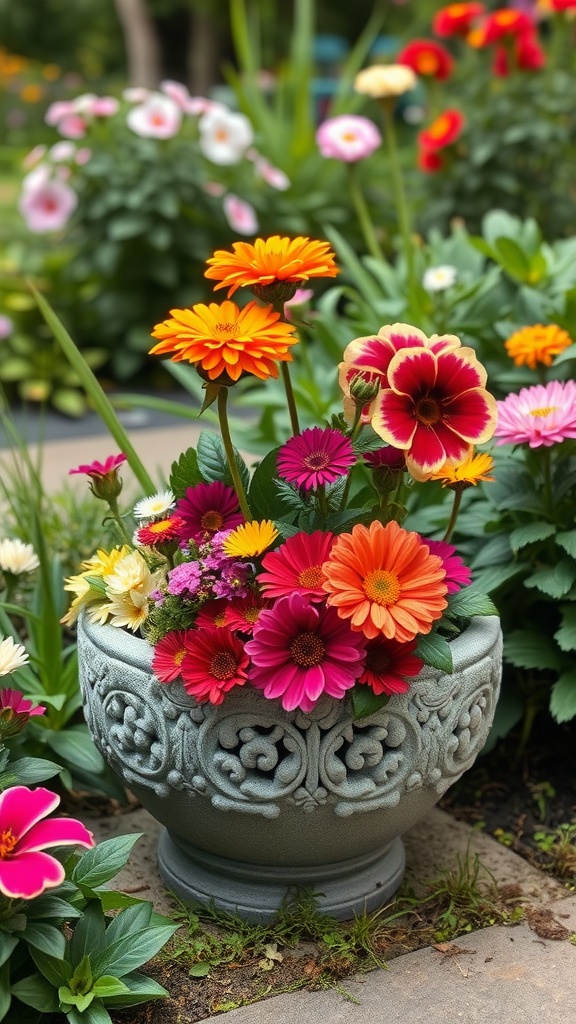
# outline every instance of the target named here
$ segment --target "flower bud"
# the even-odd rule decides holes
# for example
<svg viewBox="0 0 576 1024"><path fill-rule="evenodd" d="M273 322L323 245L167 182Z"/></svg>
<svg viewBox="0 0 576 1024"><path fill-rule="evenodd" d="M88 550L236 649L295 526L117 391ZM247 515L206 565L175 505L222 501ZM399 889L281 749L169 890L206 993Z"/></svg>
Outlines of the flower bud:
<svg viewBox="0 0 576 1024"><path fill-rule="evenodd" d="M375 378L371 379L369 375L362 371L359 371L350 379L349 384L350 394L353 399L363 405L372 402L380 390L380 382L379 378Z"/></svg>

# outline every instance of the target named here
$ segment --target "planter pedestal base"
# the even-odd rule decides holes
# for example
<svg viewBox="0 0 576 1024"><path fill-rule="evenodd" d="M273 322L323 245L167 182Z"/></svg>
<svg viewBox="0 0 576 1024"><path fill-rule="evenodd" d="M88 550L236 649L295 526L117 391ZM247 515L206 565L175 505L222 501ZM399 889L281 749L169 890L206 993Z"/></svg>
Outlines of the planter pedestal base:
<svg viewBox="0 0 576 1024"><path fill-rule="evenodd" d="M405 853L399 837L387 846L360 857L334 863L300 868L249 864L213 855L197 848L164 829L159 839L158 856L160 873L165 885L183 899L207 903L212 899L217 908L257 923L265 923L271 920L285 897L300 890L314 891L321 912L341 920L347 920L362 912L375 910L389 900L399 887L405 871Z"/></svg>

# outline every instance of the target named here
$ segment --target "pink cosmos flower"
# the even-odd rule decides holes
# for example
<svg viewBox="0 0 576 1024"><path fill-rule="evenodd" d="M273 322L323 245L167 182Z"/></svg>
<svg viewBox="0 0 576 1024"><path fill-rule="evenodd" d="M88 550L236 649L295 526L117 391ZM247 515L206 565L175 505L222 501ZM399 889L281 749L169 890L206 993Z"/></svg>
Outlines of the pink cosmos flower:
<svg viewBox="0 0 576 1024"><path fill-rule="evenodd" d="M447 590L449 594L455 593L465 586L468 586L471 582L471 570L466 566L461 557L457 555L455 547L443 541L435 541L427 538L423 538L424 542L429 548L431 554L438 555L442 560L444 569L446 573L445 582L447 586Z"/></svg>
<svg viewBox="0 0 576 1024"><path fill-rule="evenodd" d="M375 410L371 421L374 431L387 442L406 451L407 469L416 480L425 481L449 459L462 460L472 445L488 441L493 434L496 421L496 401L485 388L487 375L472 349L462 348L435 352L426 348L409 348L399 351L392 359L387 369L388 387L381 389L374 403Z"/></svg>
<svg viewBox="0 0 576 1024"><path fill-rule="evenodd" d="M62 230L66 225L77 204L78 200L76 192L62 180L53 179L41 181L36 185L28 183L24 188L19 201L19 208L29 230L35 233L40 233Z"/></svg>
<svg viewBox="0 0 576 1024"><path fill-rule="evenodd" d="M223 200L223 210L228 223L231 229L238 234L247 235L255 235L258 231L258 220L253 206L232 193L228 193Z"/></svg>
<svg viewBox="0 0 576 1024"><path fill-rule="evenodd" d="M357 682L370 686L376 695L384 694L393 695L407 692L411 686L406 679L418 675L424 664L420 658L413 654L417 644L416 639L403 643L380 635L367 641L365 667Z"/></svg>
<svg viewBox="0 0 576 1024"><path fill-rule="evenodd" d="M287 596L295 592L305 595L312 601L324 600L326 595L323 587L324 577L321 566L327 559L334 541L334 536L331 532L316 531L311 534L300 532L288 538L275 550L266 554L262 560L263 571L256 578L265 597L274 598Z"/></svg>
<svg viewBox="0 0 576 1024"><path fill-rule="evenodd" d="M45 123L50 126L55 126L65 117L69 116L75 112L74 102L71 100L56 101L49 105L45 114Z"/></svg>
<svg viewBox="0 0 576 1024"><path fill-rule="evenodd" d="M273 607L262 611L254 628L253 639L245 643L245 650L251 659L250 680L268 699L280 698L285 710L291 711L298 707L306 713L311 712L323 692L339 700L353 686L361 671L365 656L365 639L362 633L352 631L336 610L325 605L314 605L305 595L294 593L289 596L278 599Z"/></svg>
<svg viewBox="0 0 576 1024"><path fill-rule="evenodd" d="M62 883L65 877L64 867L58 860L42 851L47 847L78 845L88 848L94 846L93 835L79 821L69 818L57 818L41 821L61 803L59 796L41 787L32 790L24 786L13 786L0 794L0 892L10 899L33 899L46 890Z"/></svg>
<svg viewBox="0 0 576 1024"><path fill-rule="evenodd" d="M80 474L84 474L90 477L104 477L116 470L126 461L127 457L123 452L118 454L108 456L104 463L95 460L90 464L83 464L73 469L69 469L69 475Z"/></svg>
<svg viewBox="0 0 576 1024"><path fill-rule="evenodd" d="M202 153L212 163L223 166L237 164L243 157L247 148L251 145L253 138L253 129L251 123L247 117L240 113L233 113L223 105L215 105L201 116L199 122L199 145Z"/></svg>
<svg viewBox="0 0 576 1024"><path fill-rule="evenodd" d="M218 481L209 484L201 483L187 489L184 496L176 504L175 512L184 519L185 524L182 530L182 540L193 540L198 543L204 542L217 532L232 529L244 522L244 518L239 509L237 496L233 488Z"/></svg>
<svg viewBox="0 0 576 1024"><path fill-rule="evenodd" d="M356 458L351 441L339 431L332 428L313 427L305 429L302 433L290 438L279 450L277 463L280 476L299 487L313 489L332 483L340 477L346 475Z"/></svg>
<svg viewBox="0 0 576 1024"><path fill-rule="evenodd" d="M9 737L15 735L23 729L30 717L43 715L46 709L42 706L35 706L30 700L26 699L20 691L12 689L0 689L0 741L4 740Z"/></svg>
<svg viewBox="0 0 576 1024"><path fill-rule="evenodd" d="M180 129L182 114L181 109L175 101L167 96L160 93L151 93L144 102L134 107L128 112L126 120L128 127L137 135L144 138L168 139L174 137Z"/></svg>
<svg viewBox="0 0 576 1024"><path fill-rule="evenodd" d="M356 162L371 155L382 144L382 137L376 125L370 119L357 115L346 114L327 119L318 127L316 134L316 141L322 156L341 160L348 163Z"/></svg>
<svg viewBox="0 0 576 1024"><path fill-rule="evenodd" d="M568 438L576 438L576 381L570 380L564 382L556 381L521 389L518 394L509 394L505 400L497 402L498 417L495 435L498 445L509 443L514 444L528 443L532 449L542 446L549 447Z"/></svg>
<svg viewBox="0 0 576 1024"><path fill-rule="evenodd" d="M189 631L186 640L186 654L182 660L181 671L183 685L186 691L200 703L210 702L215 705L222 703L225 694L235 686L243 685L247 679L248 658L241 640L226 628L215 628Z"/></svg>

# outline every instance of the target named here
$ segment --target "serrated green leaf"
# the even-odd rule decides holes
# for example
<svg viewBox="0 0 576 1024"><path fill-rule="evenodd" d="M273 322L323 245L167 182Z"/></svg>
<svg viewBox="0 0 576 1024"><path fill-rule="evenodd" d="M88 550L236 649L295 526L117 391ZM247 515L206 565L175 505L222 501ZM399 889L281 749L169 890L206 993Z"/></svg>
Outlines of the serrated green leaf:
<svg viewBox="0 0 576 1024"><path fill-rule="evenodd" d="M425 664L444 673L451 673L453 670L453 660L450 645L444 638L433 633L428 635L419 637L416 649L414 653L423 660Z"/></svg>
<svg viewBox="0 0 576 1024"><path fill-rule="evenodd" d="M84 888L93 890L113 878L128 861L132 848L142 834L138 833L121 836L117 836L103 841L82 855L72 872L71 879L75 884Z"/></svg>
<svg viewBox="0 0 576 1024"><path fill-rule="evenodd" d="M562 664L562 657L555 643L547 634L539 632L533 629L515 630L505 635L504 642L504 657L506 661L520 668L546 670L544 669L558 670Z"/></svg>
<svg viewBox="0 0 576 1024"><path fill-rule="evenodd" d="M576 579L576 563L569 559L563 559L552 566L544 566L538 569L524 580L524 586L531 588L536 588L550 597L557 599L563 597L569 590Z"/></svg>
<svg viewBox="0 0 576 1024"><path fill-rule="evenodd" d="M570 530L572 531L558 532L556 536L556 543L566 551L572 558L576 559L576 530Z"/></svg>
<svg viewBox="0 0 576 1024"><path fill-rule="evenodd" d="M220 481L232 487L232 480L223 443L221 439L214 431L202 430L199 437L196 451L199 471L206 483ZM248 490L250 477L248 469L243 459L235 447L234 450L235 461L245 490Z"/></svg>
<svg viewBox="0 0 576 1024"><path fill-rule="evenodd" d="M576 668L562 674L555 683L552 688L550 700L550 711L554 719L559 723L572 720L576 715Z"/></svg>
<svg viewBox="0 0 576 1024"><path fill-rule="evenodd" d="M63 959L66 952L66 942L64 936L60 930L53 925L46 922L36 921L29 921L22 937L29 945L49 955L55 956L59 959Z"/></svg>
<svg viewBox="0 0 576 1024"><path fill-rule="evenodd" d="M556 528L553 524L544 522L534 522L517 528L511 531L509 539L512 550L516 551L529 544L546 539L552 536L556 533Z"/></svg>
<svg viewBox="0 0 576 1024"><path fill-rule="evenodd" d="M198 462L196 452L194 448L190 447L180 455L179 459L172 463L169 481L169 485L177 500L185 496L186 489L204 481L198 467Z"/></svg>
<svg viewBox="0 0 576 1024"><path fill-rule="evenodd" d="M488 596L469 587L465 587L454 594L449 596L448 601L450 613L459 617L485 616L498 614L497 608Z"/></svg>
<svg viewBox="0 0 576 1024"><path fill-rule="evenodd" d="M559 629L555 632L554 637L562 651L571 651L576 650L576 605L566 604L561 607L562 621Z"/></svg>

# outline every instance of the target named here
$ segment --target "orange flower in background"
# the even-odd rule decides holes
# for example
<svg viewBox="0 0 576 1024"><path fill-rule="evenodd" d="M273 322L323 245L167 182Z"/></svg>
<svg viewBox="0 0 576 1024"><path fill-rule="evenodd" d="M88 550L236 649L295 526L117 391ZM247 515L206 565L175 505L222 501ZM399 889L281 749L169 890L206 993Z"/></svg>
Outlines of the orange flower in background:
<svg viewBox="0 0 576 1024"><path fill-rule="evenodd" d="M443 487L449 487L454 490L462 490L471 486L477 486L479 482L493 482L494 477L488 475L493 469L494 463L492 457L486 453L475 453L473 447L462 461L447 460L439 470L431 475L430 479L441 481Z"/></svg>
<svg viewBox="0 0 576 1024"><path fill-rule="evenodd" d="M418 143L424 150L438 150L450 145L458 139L464 126L464 117L457 109L449 108L441 114L425 129L418 133Z"/></svg>
<svg viewBox="0 0 576 1024"><path fill-rule="evenodd" d="M512 37L516 38L524 34L530 34L534 32L535 23L528 15L521 11L508 8L503 8L488 14L482 23L479 34L475 39L475 45L480 46L486 46L501 42L506 38Z"/></svg>
<svg viewBox="0 0 576 1024"><path fill-rule="evenodd" d="M189 361L212 382L223 375L236 382L243 373L249 373L263 380L278 375L277 361L292 360L288 348L299 340L293 336L294 325L280 321L280 315L270 306L262 307L253 300L242 310L233 302L227 300L220 304L197 304L190 309L171 309L171 319L155 326L152 336L161 340L150 350L150 354L169 355L174 362Z"/></svg>
<svg viewBox="0 0 576 1024"><path fill-rule="evenodd" d="M428 40L414 40L402 49L396 58L398 63L409 67L420 76L432 77L438 80L444 80L450 77L454 64L453 58L445 48L434 41Z"/></svg>
<svg viewBox="0 0 576 1024"><path fill-rule="evenodd" d="M557 325L553 324L547 325L536 324L531 326L527 326L514 333L505 343L505 347L508 354L513 360L516 366L526 366L535 371L538 363L548 366L552 365L553 357L559 354L574 343L568 333Z"/></svg>
<svg viewBox="0 0 576 1024"><path fill-rule="evenodd" d="M328 242L312 240L306 237L289 238L276 235L265 240L258 238L255 243L237 242L232 245L233 252L218 250L207 260L208 268L204 273L207 278L218 281L215 290L227 287L229 299L239 287L251 287L258 296L265 297L261 289L282 284L287 287L287 298L292 296L300 282L319 277L335 277L339 272L334 262L335 257Z"/></svg>
<svg viewBox="0 0 576 1024"><path fill-rule="evenodd" d="M442 37L448 37L456 35L466 36L476 20L484 14L485 9L482 3L469 2L471 3L452 3L440 10L434 15L432 26L435 34Z"/></svg>
<svg viewBox="0 0 576 1024"><path fill-rule="evenodd" d="M328 595L327 603L334 606L342 618L350 619L352 629L361 631L370 639L382 636L404 643L410 641L419 633L428 633L447 605L446 598L447 589L442 559L431 552L418 533L407 531L393 521L385 525L374 520L368 527L358 523L352 530L337 537L328 559L322 566L326 581L323 585Z"/></svg>
<svg viewBox="0 0 576 1024"><path fill-rule="evenodd" d="M23 101L27 103L37 103L43 98L44 92L41 86L33 83L29 83L21 89L20 95Z"/></svg>

